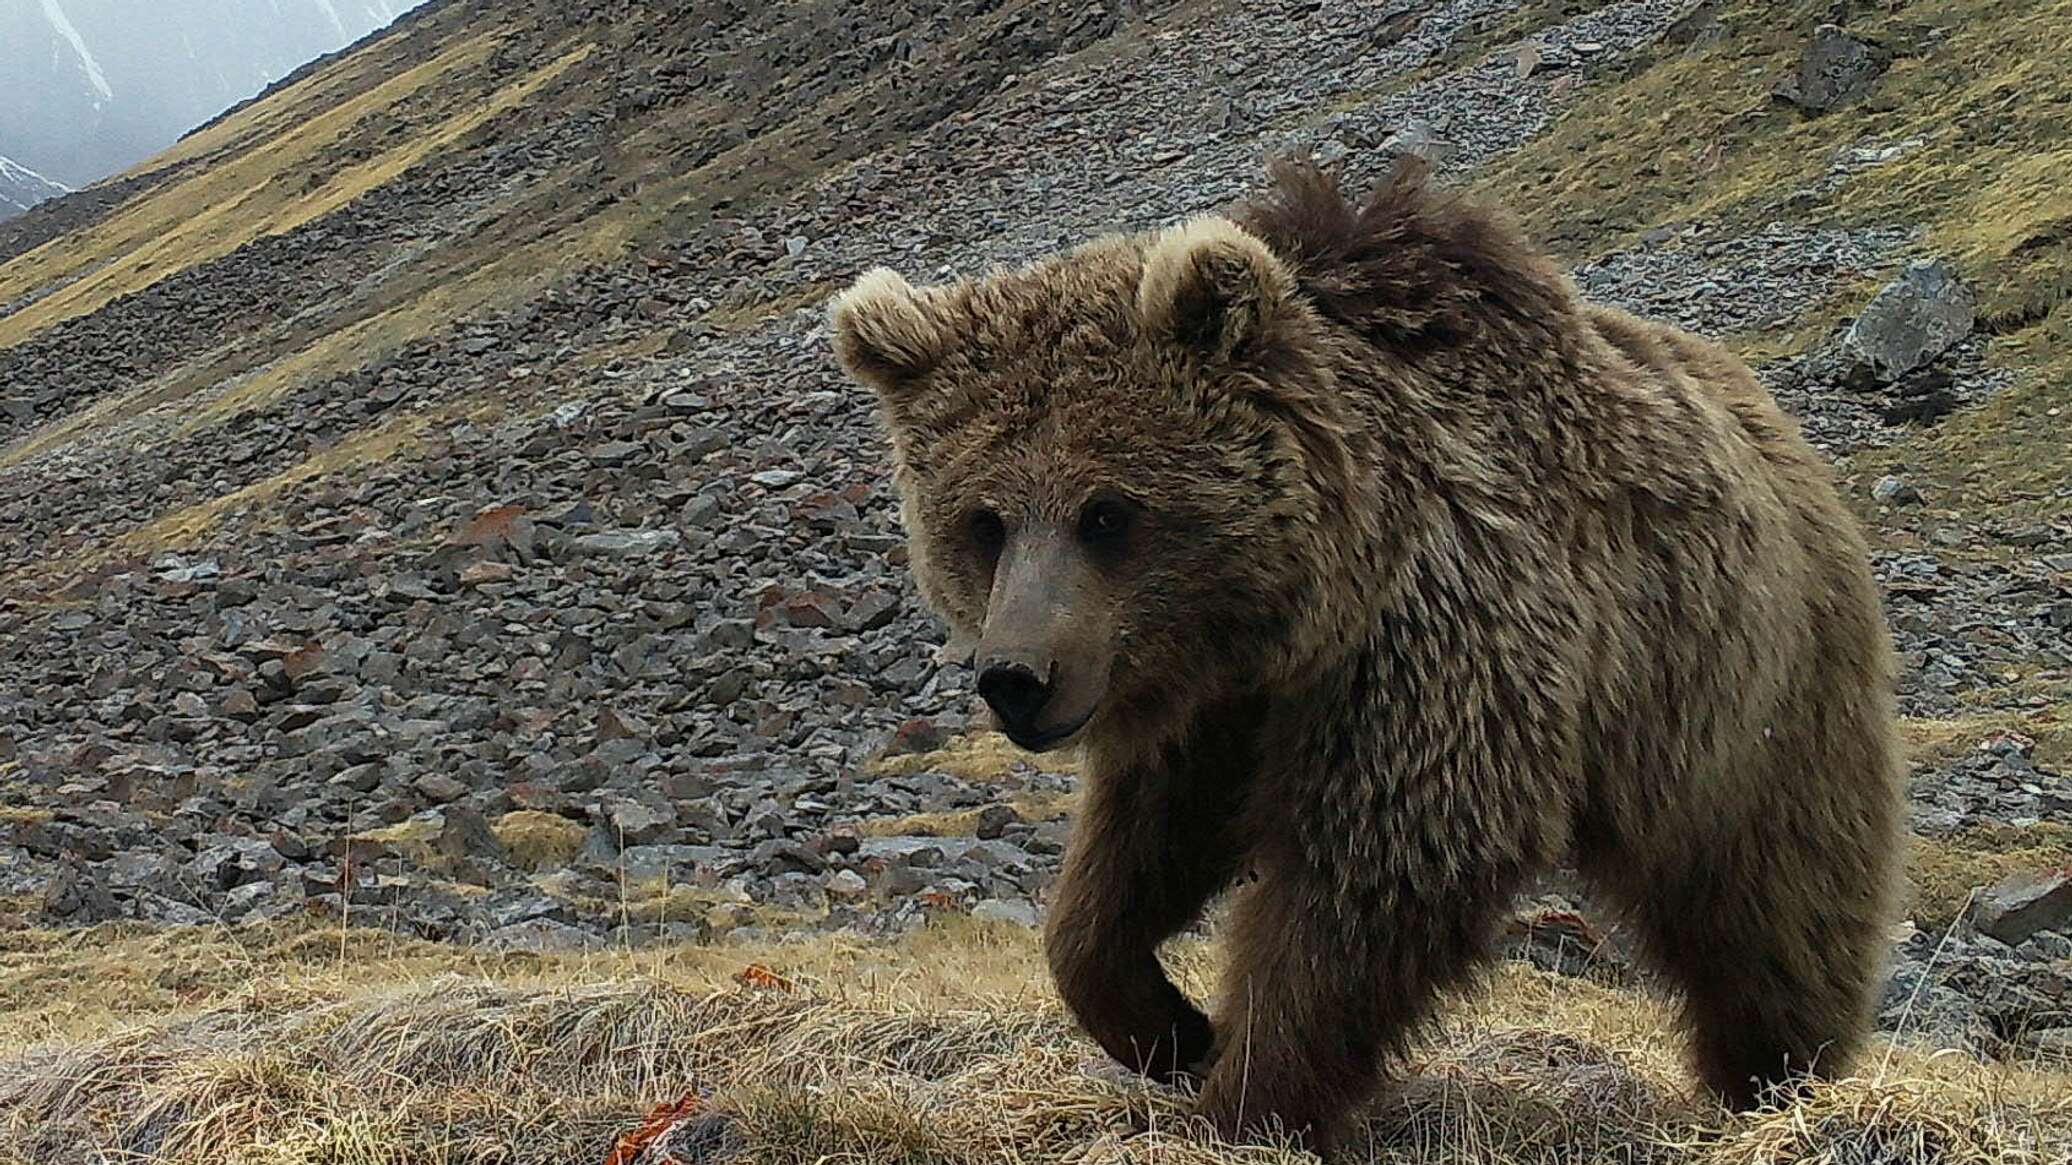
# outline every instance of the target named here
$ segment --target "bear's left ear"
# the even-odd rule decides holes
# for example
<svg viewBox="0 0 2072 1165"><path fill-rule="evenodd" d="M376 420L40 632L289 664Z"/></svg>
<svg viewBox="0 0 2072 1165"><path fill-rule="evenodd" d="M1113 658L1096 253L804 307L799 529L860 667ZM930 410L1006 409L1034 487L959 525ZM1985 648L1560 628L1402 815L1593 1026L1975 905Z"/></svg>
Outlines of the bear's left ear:
<svg viewBox="0 0 2072 1165"><path fill-rule="evenodd" d="M923 295L892 269L881 267L868 271L831 303L830 314L836 356L849 375L874 389L888 403L899 399L907 388L936 365L947 350L948 334L940 320L923 301Z"/></svg>
<svg viewBox="0 0 2072 1165"><path fill-rule="evenodd" d="M1162 232L1148 248L1137 293L1137 310L1149 332L1215 359L1244 358L1260 354L1272 344L1276 329L1291 308L1297 292L1294 274L1262 241L1227 219L1208 215Z"/></svg>

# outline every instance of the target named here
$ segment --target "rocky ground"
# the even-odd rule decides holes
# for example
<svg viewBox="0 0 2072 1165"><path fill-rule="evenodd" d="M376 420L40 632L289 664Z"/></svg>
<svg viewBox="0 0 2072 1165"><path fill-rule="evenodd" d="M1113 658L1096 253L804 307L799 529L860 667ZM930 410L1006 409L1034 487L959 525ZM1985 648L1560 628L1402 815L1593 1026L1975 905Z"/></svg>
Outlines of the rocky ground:
<svg viewBox="0 0 2072 1165"><path fill-rule="evenodd" d="M507 118L502 146L438 157L328 217L245 247L0 352L0 756L0 890L12 926L79 926L117 917L208 927L318 914L487 947L563 949L816 927L895 933L944 910L1033 924L1058 861L1072 779L962 735L969 686L907 580L883 452L864 399L832 369L819 304L827 289L879 261L919 279L1020 261L1110 227L1149 227L1241 197L1267 151L1302 147L1370 174L1393 152L1417 151L1460 180L1530 140L1593 87L1674 38L1702 37L1706 5L1672 0L1569 5L1516 39L1501 35L1518 6L1491 0L1323 6L1036 7L987 27L1008 66L949 87L921 122L809 182L741 201L634 257L570 273L520 305L454 320L344 375L316 377L212 424L192 416L267 361L260 339L331 326L434 240L489 229L549 171L605 150L615 116L688 99L703 65L658 63L585 116ZM1768 361L1760 371L1831 454L1857 455L1999 392L2009 377L1984 362L1967 293L1907 267L1924 256L1911 223L1847 227L1687 222L1576 266L1585 293L1722 337L1801 327L1855 280L1893 289L1806 351ZM1899 466L1874 483L1869 513L1912 538L1879 551L1910 717L1982 725L1912 773L1917 828L1930 841L2072 819L2072 779L1985 719L2047 707L2072 665L2072 528L1936 525L1929 499ZM1907 1034L1992 1054L2065 1047L2072 1036L2072 889L2038 868L1987 891L1951 925L1901 939L1882 1020ZM1623 974L1622 945L1584 899L1556 885L1521 914L1517 953L1584 974ZM240 371L42 441L85 407L192 374L198 366ZM924 36L887 27L852 68L926 52Z"/></svg>

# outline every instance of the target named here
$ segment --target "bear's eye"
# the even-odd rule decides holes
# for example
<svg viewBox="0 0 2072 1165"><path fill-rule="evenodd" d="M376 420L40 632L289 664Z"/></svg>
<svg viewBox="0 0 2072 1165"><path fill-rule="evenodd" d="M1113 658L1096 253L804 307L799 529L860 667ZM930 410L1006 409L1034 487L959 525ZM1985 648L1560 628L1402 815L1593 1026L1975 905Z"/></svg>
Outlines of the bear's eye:
<svg viewBox="0 0 2072 1165"><path fill-rule="evenodd" d="M989 554L997 554L1004 545L1006 538L1005 524L999 514L989 509L982 508L972 512L968 520L971 536L981 549Z"/></svg>
<svg viewBox="0 0 2072 1165"><path fill-rule="evenodd" d="M1079 537L1088 544L1100 546L1112 546L1118 543L1128 534L1134 519L1132 509L1127 502L1111 498L1097 498L1086 505L1081 512L1078 525Z"/></svg>

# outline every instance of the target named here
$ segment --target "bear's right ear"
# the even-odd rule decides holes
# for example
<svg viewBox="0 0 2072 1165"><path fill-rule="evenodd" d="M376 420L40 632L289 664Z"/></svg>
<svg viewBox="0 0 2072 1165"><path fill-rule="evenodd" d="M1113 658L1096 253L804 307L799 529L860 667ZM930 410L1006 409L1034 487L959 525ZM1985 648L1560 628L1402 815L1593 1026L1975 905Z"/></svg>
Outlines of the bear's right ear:
<svg viewBox="0 0 2072 1165"><path fill-rule="evenodd" d="M947 349L947 334L939 319L924 304L921 294L896 272L880 266L861 275L852 286L833 301L830 312L836 356L847 373L890 401L937 364Z"/></svg>

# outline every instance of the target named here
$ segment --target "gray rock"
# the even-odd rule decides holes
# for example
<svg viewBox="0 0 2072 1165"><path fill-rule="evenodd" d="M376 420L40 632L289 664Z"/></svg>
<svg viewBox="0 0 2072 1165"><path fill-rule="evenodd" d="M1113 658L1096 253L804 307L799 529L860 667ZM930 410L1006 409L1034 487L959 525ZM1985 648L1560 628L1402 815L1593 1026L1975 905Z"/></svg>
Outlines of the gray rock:
<svg viewBox="0 0 2072 1165"><path fill-rule="evenodd" d="M517 888L498 892L483 902L484 910L494 926L502 928L542 919L565 921L572 917L566 905L548 896Z"/></svg>
<svg viewBox="0 0 2072 1165"><path fill-rule="evenodd" d="M826 869L825 859L806 845L794 840L783 838L773 838L756 846L751 857L758 869L771 876L789 873L819 874Z"/></svg>
<svg viewBox="0 0 2072 1165"><path fill-rule="evenodd" d="M226 893L223 900L222 911L226 918L240 918L273 899L279 894L279 888L274 882L259 881L237 886Z"/></svg>
<svg viewBox="0 0 2072 1165"><path fill-rule="evenodd" d="M1855 36L1830 23L1817 27L1803 54L1796 72L1775 90L1775 96L1811 113L1823 113L1862 98L1893 60L1890 52L1875 43Z"/></svg>
<svg viewBox="0 0 2072 1165"><path fill-rule="evenodd" d="M1963 993L1936 981L1922 963L1907 962L1894 969L1878 1008L1879 1028L1893 1033L1895 1038L1934 1048L1977 1048L1991 1039L1991 1026L1976 1004Z"/></svg>
<svg viewBox="0 0 2072 1165"><path fill-rule="evenodd" d="M135 907L135 916L143 920L181 926L207 925L217 921L213 914L197 906L157 894L145 893L138 896Z"/></svg>
<svg viewBox="0 0 2072 1165"><path fill-rule="evenodd" d="M831 898L843 901L856 901L861 899L868 893L868 887L864 878L853 870L836 870L828 876L824 887Z"/></svg>
<svg viewBox="0 0 2072 1165"><path fill-rule="evenodd" d="M1912 262L1901 277L1882 289L1843 335L1840 346L1845 375L1860 385L1890 384L1931 362L1973 331L1977 307L1974 295L1941 260Z"/></svg>
<svg viewBox="0 0 2072 1165"><path fill-rule="evenodd" d="M673 530L628 530L602 532L583 535L575 539L573 544L578 553L621 559L637 559L649 557L677 545L680 536Z"/></svg>
<svg viewBox="0 0 2072 1165"><path fill-rule="evenodd" d="M2029 962L2051 963L2063 961L2072 962L2072 933L2063 933L2055 931L2041 931L2032 935L2017 946L2015 956Z"/></svg>
<svg viewBox="0 0 2072 1165"><path fill-rule="evenodd" d="M986 899L974 905L971 912L972 917L983 921L1004 922L1027 928L1035 928L1038 924L1038 917L1034 906L1026 901L1016 900Z"/></svg>
<svg viewBox="0 0 2072 1165"><path fill-rule="evenodd" d="M429 800L442 804L458 800L469 792L469 786L448 774L436 771L420 775L411 782L413 788Z"/></svg>
<svg viewBox="0 0 2072 1165"><path fill-rule="evenodd" d="M109 859L99 872L113 889L152 889L161 893L180 893L180 866L165 854L151 854L132 850Z"/></svg>
<svg viewBox="0 0 2072 1165"><path fill-rule="evenodd" d="M42 906L49 915L79 925L87 925L119 916L119 907L107 884L95 873L71 862L60 865L44 890Z"/></svg>
<svg viewBox="0 0 2072 1165"><path fill-rule="evenodd" d="M708 652L741 651L752 647L755 639L755 625L751 620L721 620L707 630L700 639L700 648Z"/></svg>
<svg viewBox="0 0 2072 1165"><path fill-rule="evenodd" d="M601 823L620 847L654 845L671 840L676 832L677 815L668 805L650 804L635 799L614 797L602 804Z"/></svg>
<svg viewBox="0 0 2072 1165"><path fill-rule="evenodd" d="M370 793L380 785L384 767L379 764L370 762L352 766L340 771L330 779L329 784L336 788L357 793Z"/></svg>
<svg viewBox="0 0 2072 1165"><path fill-rule="evenodd" d="M1391 156L1413 156L1423 160L1435 168L1443 167L1456 151L1455 145L1440 134L1428 120L1421 117L1412 117L1383 141L1379 148L1382 153Z"/></svg>
<svg viewBox="0 0 2072 1165"><path fill-rule="evenodd" d="M1009 827L1022 821L1021 815L1013 807L1006 805L992 805L982 809L976 823L975 834L979 839L992 840L1001 838Z"/></svg>
<svg viewBox="0 0 2072 1165"><path fill-rule="evenodd" d="M1893 476L1886 476L1879 479L1872 488L1872 497L1882 504L1899 506L1916 505L1921 504L1924 499L1919 490L1899 477Z"/></svg>
<svg viewBox="0 0 2072 1165"><path fill-rule="evenodd" d="M640 458L644 453L643 446L629 442L611 442L592 448L587 455L593 464L608 467L622 466Z"/></svg>
<svg viewBox="0 0 2072 1165"><path fill-rule="evenodd" d="M441 823L433 844L438 851L448 857L458 859L505 859L508 855L506 849L496 836L483 814L465 805L449 804L440 815Z"/></svg>
<svg viewBox="0 0 2072 1165"><path fill-rule="evenodd" d="M198 854L187 866L194 885L213 890L228 890L247 883L266 879L283 868L286 861L270 842L256 839L238 839L211 846Z"/></svg>
<svg viewBox="0 0 2072 1165"><path fill-rule="evenodd" d="M1979 931L2011 946L2019 946L2038 932L2072 929L2072 867L2015 875L1982 892L1974 905L1973 922Z"/></svg>
<svg viewBox="0 0 2072 1165"><path fill-rule="evenodd" d="M685 882L694 878L701 867L718 867L726 858L728 852L716 846L680 844L630 845L620 852L615 863L619 876L629 882Z"/></svg>

